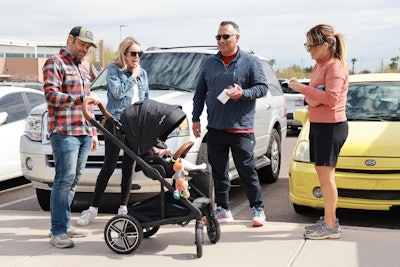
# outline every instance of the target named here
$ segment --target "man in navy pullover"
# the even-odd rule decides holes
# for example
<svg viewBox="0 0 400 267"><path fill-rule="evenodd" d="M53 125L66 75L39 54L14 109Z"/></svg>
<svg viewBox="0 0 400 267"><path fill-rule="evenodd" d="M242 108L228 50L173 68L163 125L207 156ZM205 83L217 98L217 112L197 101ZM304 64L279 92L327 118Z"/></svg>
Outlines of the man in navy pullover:
<svg viewBox="0 0 400 267"><path fill-rule="evenodd" d="M253 213L253 227L262 226L266 220L264 212L260 184L256 169L253 150L255 145L254 128L254 119L256 99L265 96L268 90L267 82L261 62L253 55L239 49L238 44L240 37L238 25L231 21L222 21L216 36L219 52L207 60L202 67L193 101L193 110L192 115L193 125L192 129L196 138L201 136L200 116L206 102L208 126L207 141L208 159L211 166L214 181L216 209L215 216L220 223L234 222L229 206L230 179L228 175L229 165L228 155L230 150L243 185Z"/></svg>

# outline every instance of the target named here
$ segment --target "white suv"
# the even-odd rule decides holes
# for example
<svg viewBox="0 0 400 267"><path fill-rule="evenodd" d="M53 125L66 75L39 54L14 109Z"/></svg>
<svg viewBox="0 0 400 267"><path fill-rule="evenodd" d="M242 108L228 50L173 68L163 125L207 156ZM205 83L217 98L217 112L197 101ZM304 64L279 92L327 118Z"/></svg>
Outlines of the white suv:
<svg viewBox="0 0 400 267"><path fill-rule="evenodd" d="M197 139L193 135L191 129L192 101L198 75L202 64L208 57L217 53L217 47L178 47L176 48L148 48L141 58L141 67L148 71L150 90L149 95L151 99L164 103L180 105L187 116L186 120L175 130L171 134L167 140L168 147L175 151L183 144L188 141L194 141L194 145L185 158L194 163L206 162L207 156L205 140L207 135L206 128L202 129L202 137ZM269 88L267 96L257 99L255 121L255 134L256 138L255 155L260 181L270 183L275 182L279 176L281 161L281 142L286 138L287 126L284 96L280 84L266 59L260 58L265 70ZM41 105L32 110L27 120L25 132L20 141L21 160L23 175L31 181L36 191L38 202L43 210L49 210L49 198L54 176L54 162L50 143L47 137L47 114L46 105ZM90 152L85 170L77 188L75 199L90 201L97 177L103 163L104 155L104 139L99 135L100 145L96 152ZM134 172L131 191L135 193L159 192L160 184L144 176L143 172ZM92 82L91 91L102 99L104 105L106 100L106 69ZM120 193L121 168L120 161L110 180L106 189L106 193ZM230 175L233 181L238 177L233 161L230 159ZM201 118L202 126L207 126L206 111ZM97 110L96 119L102 114Z"/></svg>
<svg viewBox="0 0 400 267"><path fill-rule="evenodd" d="M287 128L293 131L298 131L300 130L302 126L300 121L298 121L293 118L294 110L301 109L307 109L307 107L304 103L304 95L301 94L292 90L292 89L288 87L289 80L284 80L281 84L284 94L286 100L287 114ZM308 86L310 79L298 79L298 81Z"/></svg>

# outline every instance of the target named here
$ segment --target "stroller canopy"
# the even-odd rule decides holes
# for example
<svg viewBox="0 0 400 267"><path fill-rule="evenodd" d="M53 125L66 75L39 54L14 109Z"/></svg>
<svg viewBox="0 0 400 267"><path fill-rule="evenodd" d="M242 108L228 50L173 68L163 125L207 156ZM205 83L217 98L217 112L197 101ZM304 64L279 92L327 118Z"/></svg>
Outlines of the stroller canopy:
<svg viewBox="0 0 400 267"><path fill-rule="evenodd" d="M182 123L186 116L180 105L172 105L166 104L152 100L147 100L143 101L137 102L129 106L122 112L120 120L122 125L122 130L125 132L127 140L132 150L139 155L148 151L157 144L157 139L165 141L170 133Z"/></svg>

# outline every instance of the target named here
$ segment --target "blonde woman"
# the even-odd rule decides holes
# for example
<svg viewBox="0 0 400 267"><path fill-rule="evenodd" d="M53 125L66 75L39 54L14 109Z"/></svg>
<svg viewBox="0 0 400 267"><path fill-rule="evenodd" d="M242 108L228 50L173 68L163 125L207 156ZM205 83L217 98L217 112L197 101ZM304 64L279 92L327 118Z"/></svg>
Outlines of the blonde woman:
<svg viewBox="0 0 400 267"><path fill-rule="evenodd" d="M147 72L140 67L140 58L143 53L139 43L134 37L128 37L121 42L118 51L118 55L114 62L109 64L107 70L107 96L108 100L106 108L114 118L119 120L122 112L125 108L135 102L148 99L149 95L149 90ZM77 222L78 225L87 225L94 220L98 212L98 205L107 185L109 180L115 169L120 151L120 148L105 136L105 152L104 163L97 179L92 204L88 209L83 211ZM122 162L121 199L118 214L127 214L127 208L132 180L133 159L124 154ZM107 120L105 126L107 130L116 135L115 125L109 120Z"/></svg>

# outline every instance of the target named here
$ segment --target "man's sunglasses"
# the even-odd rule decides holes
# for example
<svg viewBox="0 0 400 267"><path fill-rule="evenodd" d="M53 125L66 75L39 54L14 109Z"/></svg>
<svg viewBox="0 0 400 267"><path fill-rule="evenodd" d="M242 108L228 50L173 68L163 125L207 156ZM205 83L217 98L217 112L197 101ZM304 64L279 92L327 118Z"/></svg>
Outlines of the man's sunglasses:
<svg viewBox="0 0 400 267"><path fill-rule="evenodd" d="M217 35L215 36L216 40L217 40L219 41L222 37L225 41L226 40L235 35L238 35L236 34L228 35L230 34L224 34L222 35Z"/></svg>
<svg viewBox="0 0 400 267"><path fill-rule="evenodd" d="M135 56L141 57L143 55L143 51L135 52L137 51L128 51L128 52L131 56L132 57L137 57Z"/></svg>

